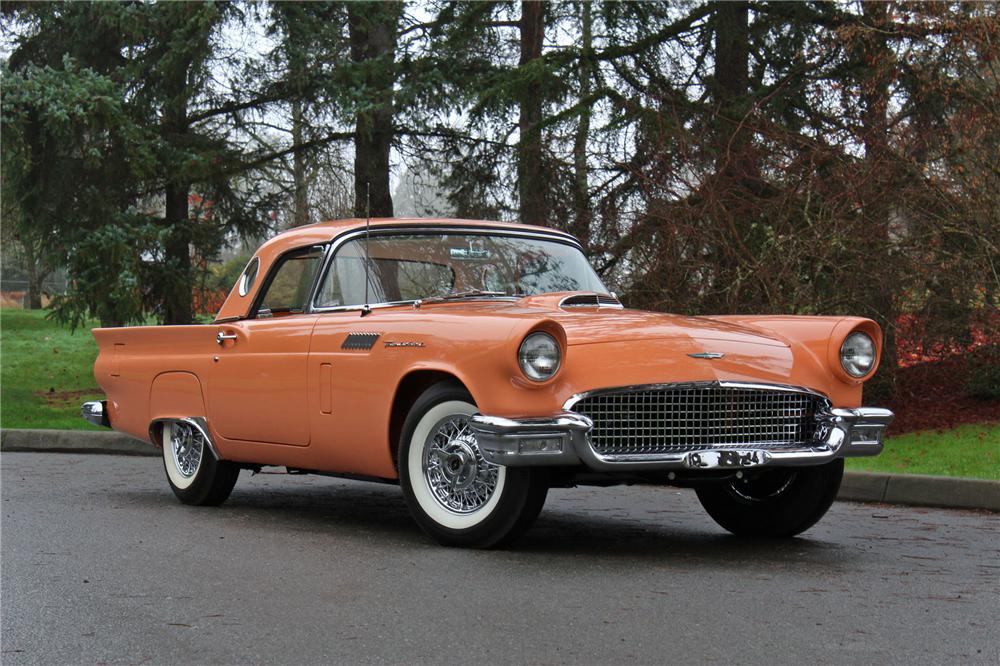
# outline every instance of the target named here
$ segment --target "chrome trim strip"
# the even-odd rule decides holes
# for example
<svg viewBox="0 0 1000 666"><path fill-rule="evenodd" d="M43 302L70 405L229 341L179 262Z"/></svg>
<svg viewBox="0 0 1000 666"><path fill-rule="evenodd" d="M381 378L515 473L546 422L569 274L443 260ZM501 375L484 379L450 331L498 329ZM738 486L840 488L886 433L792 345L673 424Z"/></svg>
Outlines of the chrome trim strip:
<svg viewBox="0 0 1000 666"><path fill-rule="evenodd" d="M150 441L156 446L162 448L162 439L155 436L154 431L155 428L165 423L182 422L186 423L197 429L203 436L210 452L214 459L218 461L222 460L216 448L208 429L207 419L203 417L184 417L182 418L164 418L154 419L150 424L148 429Z"/></svg>
<svg viewBox="0 0 1000 666"><path fill-rule="evenodd" d="M311 287L307 301L305 311L307 313L312 313L315 300L318 297L323 278L325 274L326 268L331 260L335 241L331 240L325 244L325 253Z"/></svg>
<svg viewBox="0 0 1000 666"><path fill-rule="evenodd" d="M477 227L455 226L444 224L422 226L398 225L390 225L373 226L370 231L371 236L397 235L401 232L414 235L439 233L445 231L463 234L482 235L498 235L549 240L569 245L583 251L582 245L572 236L557 231L510 229L499 226L481 226ZM358 304L324 307L317 307L316 302L321 286L327 275L336 252L343 244L357 237L364 236L367 231L363 228L343 232L334 238L328 245L328 251L311 293L307 312L312 313L359 311L364 309L364 304ZM409 305L418 302L422 299L409 300L368 304L371 309ZM512 301L517 298L509 297Z"/></svg>
<svg viewBox="0 0 1000 666"><path fill-rule="evenodd" d="M596 395L674 389L721 388L738 388L756 390L771 390L775 391L803 393L824 399L829 403L829 397L820 392L805 387L790 385L719 380L703 381L633 385L589 390L572 395L563 405L564 411L570 411L574 405L582 399Z"/></svg>
<svg viewBox="0 0 1000 666"><path fill-rule="evenodd" d="M240 297L246 297L258 276L260 265L259 257L255 255L248 262L238 281L238 293ZM254 274L252 280L248 280L248 273L251 266L255 266Z"/></svg>
<svg viewBox="0 0 1000 666"><path fill-rule="evenodd" d="M107 412L107 408L106 401L87 401L81 407L81 415L83 419L97 426L111 427Z"/></svg>

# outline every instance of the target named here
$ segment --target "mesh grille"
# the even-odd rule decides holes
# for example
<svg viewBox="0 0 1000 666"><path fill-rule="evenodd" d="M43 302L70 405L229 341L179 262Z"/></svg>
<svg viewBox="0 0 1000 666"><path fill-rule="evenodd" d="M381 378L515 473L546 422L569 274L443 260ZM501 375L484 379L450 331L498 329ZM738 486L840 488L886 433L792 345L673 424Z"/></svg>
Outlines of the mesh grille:
<svg viewBox="0 0 1000 666"><path fill-rule="evenodd" d="M656 454L752 446L765 449L799 447L813 438L816 427L815 416L823 401L820 397L800 392L714 386L652 389L592 395L580 400L572 409L591 418L594 425L589 437L593 448L601 455Z"/></svg>

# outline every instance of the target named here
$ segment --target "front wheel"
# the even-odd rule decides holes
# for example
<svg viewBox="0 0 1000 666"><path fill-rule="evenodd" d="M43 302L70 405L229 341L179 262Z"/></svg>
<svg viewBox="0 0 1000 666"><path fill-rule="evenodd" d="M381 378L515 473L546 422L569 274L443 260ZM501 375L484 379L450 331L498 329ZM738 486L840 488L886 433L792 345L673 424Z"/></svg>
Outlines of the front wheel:
<svg viewBox="0 0 1000 666"><path fill-rule="evenodd" d="M443 382L428 389L412 407L402 429L399 456L399 477L406 501L415 520L426 533L443 545L483 548L498 547L516 538L532 524L544 504L548 487L542 472L528 468L508 468L487 462L480 451L475 435L469 426L469 417L477 411L470 395L462 387Z"/></svg>
<svg viewBox="0 0 1000 666"><path fill-rule="evenodd" d="M843 476L844 462L840 459L829 463L813 467L773 468L744 474L742 478L695 488L698 498L711 517L722 527L738 536L779 538L794 536L814 525L828 510L836 497Z"/></svg>
<svg viewBox="0 0 1000 666"><path fill-rule="evenodd" d="M204 435L198 428L187 422L165 422L162 427L162 446L164 466L169 485L177 498L183 503L192 505L211 506L219 505L229 497L239 474L239 467L231 462L216 460L210 451Z"/></svg>

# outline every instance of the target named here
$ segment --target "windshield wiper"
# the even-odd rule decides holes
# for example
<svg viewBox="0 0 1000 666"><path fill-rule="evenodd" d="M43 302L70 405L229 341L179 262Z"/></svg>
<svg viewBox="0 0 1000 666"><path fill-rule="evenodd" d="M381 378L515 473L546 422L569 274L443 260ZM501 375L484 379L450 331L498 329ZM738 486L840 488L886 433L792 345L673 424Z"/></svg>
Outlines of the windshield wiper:
<svg viewBox="0 0 1000 666"><path fill-rule="evenodd" d="M507 297L512 295L502 291L496 291L481 289L471 289L462 291L430 296L424 299L420 299L422 303L437 302L475 297Z"/></svg>

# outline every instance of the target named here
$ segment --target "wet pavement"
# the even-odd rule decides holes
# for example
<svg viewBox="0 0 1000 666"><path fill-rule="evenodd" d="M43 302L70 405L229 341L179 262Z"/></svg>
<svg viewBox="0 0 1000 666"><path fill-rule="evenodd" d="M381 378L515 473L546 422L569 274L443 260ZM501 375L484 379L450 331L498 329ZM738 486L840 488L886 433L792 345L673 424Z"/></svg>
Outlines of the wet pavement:
<svg viewBox="0 0 1000 666"><path fill-rule="evenodd" d="M445 549L432 544L411 521L398 487L316 477L243 473L230 500L220 508L192 508L178 504L167 486L159 459L91 455L4 453L2 466L2 664L63 663L621 663L729 662L746 663L1000 663L1000 514L838 503L818 526L787 542L746 541L730 537L709 519L690 490L634 487L553 490L538 523L509 550L488 552Z"/></svg>

